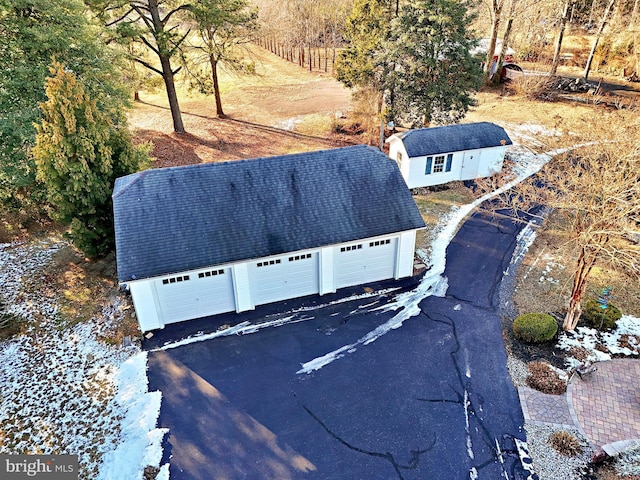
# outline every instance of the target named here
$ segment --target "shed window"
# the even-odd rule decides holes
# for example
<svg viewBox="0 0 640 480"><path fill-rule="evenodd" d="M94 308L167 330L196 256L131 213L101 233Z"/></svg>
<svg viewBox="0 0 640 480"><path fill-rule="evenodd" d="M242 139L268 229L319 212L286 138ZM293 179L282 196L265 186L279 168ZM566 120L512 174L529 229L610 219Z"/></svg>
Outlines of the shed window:
<svg viewBox="0 0 640 480"><path fill-rule="evenodd" d="M343 252L351 251L355 250L362 249L363 244L355 244L357 245L353 245L341 247L340 251Z"/></svg>
<svg viewBox="0 0 640 480"><path fill-rule="evenodd" d="M402 162L403 157L402 152L397 152L396 158L398 163Z"/></svg>
<svg viewBox="0 0 640 480"><path fill-rule="evenodd" d="M434 157L433 168L433 173L441 173L444 171L445 163L445 158L444 154L439 156Z"/></svg>
<svg viewBox="0 0 640 480"><path fill-rule="evenodd" d="M428 175L432 173L431 170L432 169L433 157L430 156L426 158L425 176L426 175Z"/></svg>
<svg viewBox="0 0 640 480"><path fill-rule="evenodd" d="M451 153L447 155L446 165L445 170L446 172L450 172L452 167L453 154Z"/></svg>

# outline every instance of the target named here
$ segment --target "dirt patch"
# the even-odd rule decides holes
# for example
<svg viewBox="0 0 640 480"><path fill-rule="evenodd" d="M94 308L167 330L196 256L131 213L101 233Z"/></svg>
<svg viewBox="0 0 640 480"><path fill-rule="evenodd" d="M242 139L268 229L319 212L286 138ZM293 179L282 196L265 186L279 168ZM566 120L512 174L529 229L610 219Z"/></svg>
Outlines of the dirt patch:
<svg viewBox="0 0 640 480"><path fill-rule="evenodd" d="M250 77L240 77L222 74L221 82L223 89L222 100L226 118L216 118L214 98L188 92L183 87L180 91L180 103L186 134L174 134L172 121L166 98L162 92L141 92L142 102L136 103L129 120L137 142L153 141L154 167L161 167L227 160L253 158L339 147L360 142L357 137L331 132L332 119L344 115L350 108L350 92L334 79L324 74L312 73L255 47L253 51L258 74ZM295 125L308 117L316 117L327 116L326 130L312 133L295 131Z"/></svg>

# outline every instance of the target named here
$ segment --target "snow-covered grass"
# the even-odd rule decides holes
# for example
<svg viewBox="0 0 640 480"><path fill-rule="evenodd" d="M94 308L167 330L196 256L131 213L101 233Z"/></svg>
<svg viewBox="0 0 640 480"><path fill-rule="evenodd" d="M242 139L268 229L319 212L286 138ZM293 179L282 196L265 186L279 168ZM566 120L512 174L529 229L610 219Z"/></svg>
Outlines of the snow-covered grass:
<svg viewBox="0 0 640 480"><path fill-rule="evenodd" d="M117 347L98 340L123 311L118 295L106 300L102 314L85 322L66 327L60 320L56 292L52 292L42 280L44 270L52 261L53 254L68 245L61 241L51 239L0 245L0 284L8 312L22 319L24 333L0 344L0 454L77 454L80 465L79 478L109 480L142 478L143 468L147 465L159 466L160 458L159 440L164 432L155 429L160 399L158 394L148 394L146 387L146 358L137 347Z"/></svg>
<svg viewBox="0 0 640 480"><path fill-rule="evenodd" d="M566 359L568 368L573 368L585 362L593 363L594 362L610 360L613 355L640 356L640 319L626 314L616 323L616 329L611 332L602 332L592 328L578 326L574 332L562 332L559 337L558 344L560 348L569 352ZM583 353L579 359L571 355L572 348Z"/></svg>

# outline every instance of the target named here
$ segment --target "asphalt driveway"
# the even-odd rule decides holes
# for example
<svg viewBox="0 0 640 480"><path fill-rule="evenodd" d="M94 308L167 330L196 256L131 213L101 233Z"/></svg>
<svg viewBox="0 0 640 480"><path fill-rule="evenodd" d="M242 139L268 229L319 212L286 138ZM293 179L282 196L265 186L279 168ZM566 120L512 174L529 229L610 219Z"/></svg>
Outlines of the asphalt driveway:
<svg viewBox="0 0 640 480"><path fill-rule="evenodd" d="M358 341L398 313L377 308L394 300L395 292L338 303L330 303L282 313L283 325L247 335L224 336L171 349L149 351L149 390L162 390L163 399L158 426L169 428L165 448L165 461L171 461L171 479L524 479L513 439L524 439L523 420L516 390L509 379L496 305L498 285L509 262L520 225L506 219L492 220L476 214L462 226L447 250L446 275L449 285L445 298L430 296L420 302L420 313L370 343ZM316 370L301 373L301 365L332 353L335 360ZM145 346L150 349L172 336L180 336L182 326L169 327ZM266 311L258 309L241 320L256 321ZM223 323L231 319L223 316L209 321Z"/></svg>

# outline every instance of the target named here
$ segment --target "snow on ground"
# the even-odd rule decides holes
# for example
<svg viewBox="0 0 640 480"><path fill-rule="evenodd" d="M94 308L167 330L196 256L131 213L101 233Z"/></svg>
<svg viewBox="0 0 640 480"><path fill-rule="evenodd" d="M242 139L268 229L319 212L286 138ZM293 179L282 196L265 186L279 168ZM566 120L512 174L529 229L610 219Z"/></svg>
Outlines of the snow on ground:
<svg viewBox="0 0 640 480"><path fill-rule="evenodd" d="M624 314L616 324L616 329L611 332L603 332L587 327L578 327L572 332L562 332L559 337L558 347L569 352L573 347L586 351L587 357L583 360L579 360L571 356L567 357L567 368L574 368L586 362L590 363L609 360L615 355L636 356L640 355L640 318Z"/></svg>
<svg viewBox="0 0 640 480"><path fill-rule="evenodd" d="M111 346L97 340L100 330L119 313L117 302L106 307L101 317L73 326L59 329L55 296L37 291L37 280L54 252L66 245L62 242L35 241L30 243L0 245L0 284L9 312L23 317L29 326L25 334L0 344L0 358L3 368L0 372L0 453L61 453L78 454L80 462L80 478L108 480L141 478L144 467L148 465L159 468L158 479L169 479L169 465L160 465L162 439L166 431L155 427L160 406L161 393L147 391L146 356L135 347L126 348ZM561 150L538 154L518 143L517 138L537 147L545 147L540 139L545 133L533 125L507 127L515 142L508 154L514 164L512 180L500 189L465 206L454 208L443 221L431 249L431 263L419 286L413 290L399 295L384 309L398 312L392 318L352 344L305 363L298 373L309 373L376 340L419 312L419 302L431 295L445 295L448 281L444 276L446 248L465 218L482 202L509 189L537 171ZM292 312L291 316L259 324L241 324L230 330L211 335L252 333L261 329L313 318L301 312ZM637 346L637 319L626 317L619 324L629 344ZM533 224L526 227L518 239L517 255L524 255L535 236ZM594 333L578 331L579 337L565 339L566 346L578 341L589 342ZM200 335L183 342L202 341L210 336ZM602 336L601 341L615 343L615 337Z"/></svg>
<svg viewBox="0 0 640 480"><path fill-rule="evenodd" d="M145 465L159 466L161 451L159 443L164 432L155 429L160 401L159 393L147 394L146 357L135 347L116 347L97 340L98 335L120 310L117 300L106 306L101 317L77 325L64 327L60 321L54 295L38 289L43 270L55 252L67 245L62 242L50 241L35 241L30 243L0 244L0 282L3 300L8 304L8 312L21 316L28 327L26 333L0 344L0 454L77 454L80 465L79 478L111 480L141 478Z"/></svg>

